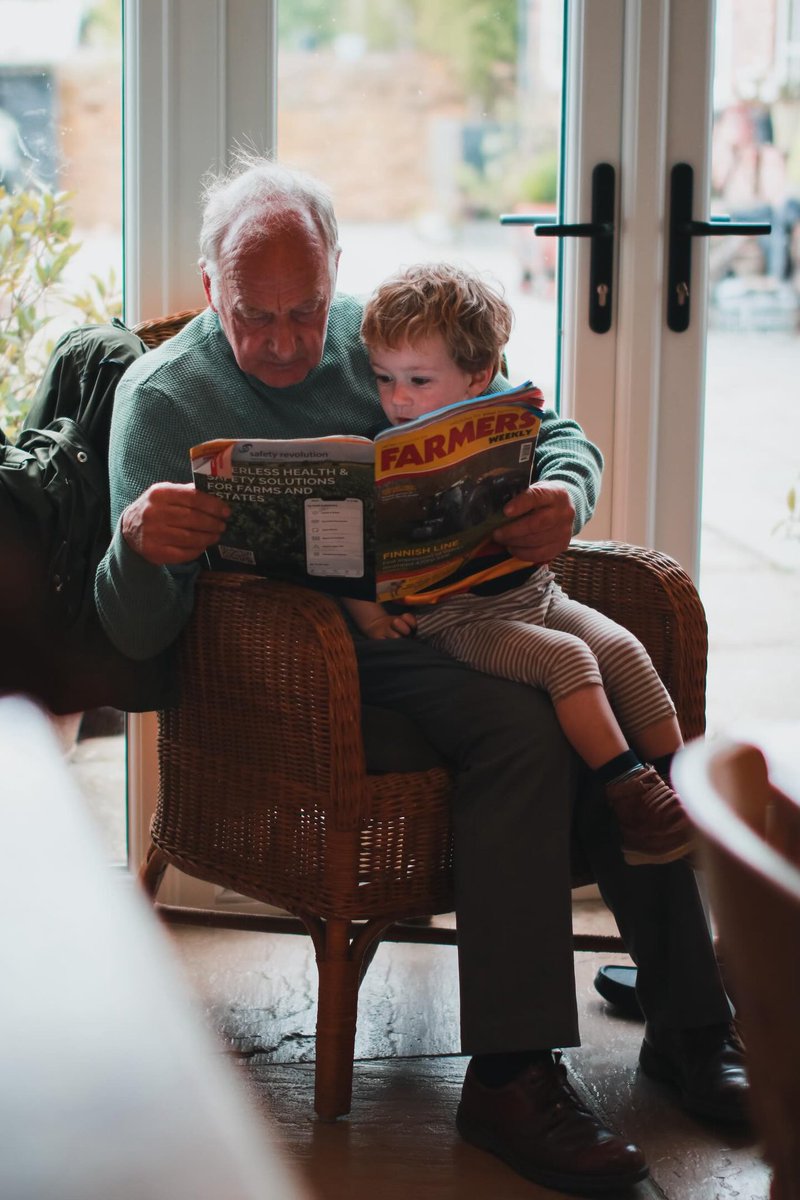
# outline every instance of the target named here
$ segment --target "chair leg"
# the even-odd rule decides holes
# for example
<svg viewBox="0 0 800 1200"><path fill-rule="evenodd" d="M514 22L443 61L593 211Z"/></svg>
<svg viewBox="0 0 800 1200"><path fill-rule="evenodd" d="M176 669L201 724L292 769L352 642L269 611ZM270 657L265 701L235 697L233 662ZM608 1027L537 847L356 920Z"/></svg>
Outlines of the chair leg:
<svg viewBox="0 0 800 1200"><path fill-rule="evenodd" d="M163 852L151 842L144 860L140 867L138 874L139 881L151 901L155 901L156 896L164 876L168 863L167 859Z"/></svg>
<svg viewBox="0 0 800 1200"><path fill-rule="evenodd" d="M363 952L353 955L350 939L350 922L345 919L330 919L325 922L324 941L317 957L319 980L316 1038L315 1109L321 1119L331 1121L349 1112L351 1107L354 1047L357 1016L357 1002Z"/></svg>

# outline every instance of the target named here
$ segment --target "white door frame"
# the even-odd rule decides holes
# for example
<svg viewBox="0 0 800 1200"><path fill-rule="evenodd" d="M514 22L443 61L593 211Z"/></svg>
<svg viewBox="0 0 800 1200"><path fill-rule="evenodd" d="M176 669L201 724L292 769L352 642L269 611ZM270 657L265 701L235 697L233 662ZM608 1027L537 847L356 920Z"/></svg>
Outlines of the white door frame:
<svg viewBox="0 0 800 1200"><path fill-rule="evenodd" d="M584 183L580 214L571 213L572 219L588 220L588 181L593 163L613 154L617 129L618 205L613 336L590 334L580 322L565 323L561 405L605 451L606 463L601 501L585 536L608 537L656 548L673 555L696 580L698 574L707 291L707 243L699 238L693 245L692 322L686 334L671 333L665 320L669 171L676 162L687 161L695 168L696 218L706 219L710 154L714 0L583 0L571 9L576 78L570 81L568 108L568 172L580 170ZM564 308L583 315L587 307L588 248L583 244L576 255L576 277L567 272ZM621 99L607 80L622 79Z"/></svg>
<svg viewBox="0 0 800 1200"><path fill-rule="evenodd" d="M673 555L697 582L699 574L706 347L708 320L708 238L693 238L691 325L685 333L670 332L665 322L666 286L661 287L661 341L656 473L652 483L653 529L652 545ZM694 168L694 220L708 220L710 213L710 176L714 63L714 34L715 0L671 0L670 7L664 194L669 190L669 172L676 163L687 162ZM663 270L666 278L666 238L662 237Z"/></svg>

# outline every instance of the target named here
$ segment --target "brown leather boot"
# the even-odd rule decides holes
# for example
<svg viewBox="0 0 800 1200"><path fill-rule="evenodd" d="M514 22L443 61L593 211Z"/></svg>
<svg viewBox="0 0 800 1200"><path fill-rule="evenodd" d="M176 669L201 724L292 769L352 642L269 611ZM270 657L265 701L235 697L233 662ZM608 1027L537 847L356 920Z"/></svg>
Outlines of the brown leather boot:
<svg viewBox="0 0 800 1200"><path fill-rule="evenodd" d="M751 1122L749 1081L747 1076L745 1050L733 1024L723 1024L684 1030L658 1029L647 1023L639 1059L641 1069L647 1076L671 1088L685 1110L695 1116L747 1126Z"/></svg>
<svg viewBox="0 0 800 1200"><path fill-rule="evenodd" d="M584 1194L597 1194L618 1191L648 1176L648 1169L641 1151L604 1127L571 1087L557 1051L552 1058L528 1065L511 1083L491 1088L480 1082L471 1063L468 1067L456 1120L459 1133L467 1141L498 1156L522 1176L545 1187Z"/></svg>
<svg viewBox="0 0 800 1200"><path fill-rule="evenodd" d="M606 785L605 794L617 818L622 836L622 849L625 860L631 865L666 863L686 856L691 850L691 826L677 795L652 766L647 765L638 768L622 778Z"/></svg>

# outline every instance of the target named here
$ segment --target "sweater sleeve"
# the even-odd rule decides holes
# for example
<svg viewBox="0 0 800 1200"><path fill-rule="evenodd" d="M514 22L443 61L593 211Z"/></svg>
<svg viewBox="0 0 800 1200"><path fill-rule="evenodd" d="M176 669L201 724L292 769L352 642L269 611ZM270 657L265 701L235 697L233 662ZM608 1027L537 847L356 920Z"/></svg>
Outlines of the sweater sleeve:
<svg viewBox="0 0 800 1200"><path fill-rule="evenodd" d="M575 509L573 534L577 534L591 517L599 494L603 461L601 453L586 437L579 425L573 420L559 417L553 410L546 410L540 430L535 457L535 480L562 483L569 490Z"/></svg>
<svg viewBox="0 0 800 1200"><path fill-rule="evenodd" d="M191 614L195 581L202 561L171 567L152 565L130 548L121 534L120 517L123 510L156 481L188 482L191 477L188 450L191 443L189 431L183 432L175 409L158 389L145 379L141 384L126 375L116 392L109 453L109 477L113 539L95 577L95 598L99 616L110 639L131 659L146 659L158 653L176 638Z"/></svg>

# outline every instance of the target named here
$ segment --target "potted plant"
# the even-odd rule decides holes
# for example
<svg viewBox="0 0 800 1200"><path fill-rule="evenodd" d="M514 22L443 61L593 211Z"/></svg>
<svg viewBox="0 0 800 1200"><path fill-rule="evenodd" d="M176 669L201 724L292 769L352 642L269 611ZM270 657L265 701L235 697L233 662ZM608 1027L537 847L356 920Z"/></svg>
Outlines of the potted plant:
<svg viewBox="0 0 800 1200"><path fill-rule="evenodd" d="M72 324L106 321L121 312L121 301L113 271L104 280L92 273L84 291L77 291L65 281L66 268L81 246L74 236L73 222L68 209L69 196L63 192L54 193L40 187L10 192L0 185L0 374L0 428L9 439L15 439L39 383L57 336Z"/></svg>

